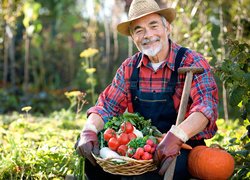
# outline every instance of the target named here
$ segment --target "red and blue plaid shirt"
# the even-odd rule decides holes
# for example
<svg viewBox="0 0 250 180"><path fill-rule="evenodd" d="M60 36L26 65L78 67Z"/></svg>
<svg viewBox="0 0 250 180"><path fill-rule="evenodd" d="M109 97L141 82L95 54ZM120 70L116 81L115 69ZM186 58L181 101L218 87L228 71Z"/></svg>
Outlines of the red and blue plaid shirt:
<svg viewBox="0 0 250 180"><path fill-rule="evenodd" d="M206 116L209 122L206 128L191 139L207 139L213 137L217 130L216 122L217 116L218 95L217 86L208 63L201 55L191 50L187 50L179 67L191 67L189 66L203 67L205 71L201 74L194 75L191 88L190 96L191 100L188 105L186 117L193 112L201 112ZM95 113L99 114L103 118L104 122L107 122L109 118L119 115L125 112L127 108L129 112L133 112L130 89L130 78L138 56L139 52L133 56L125 60L119 68L111 84L101 93L95 106L91 107L86 114ZM138 66L140 67L139 82L139 90L145 92L161 92L165 91L171 76L172 71L174 71L175 59L180 46L170 40L170 52L165 62L155 72L152 67L150 61L144 54L141 61ZM178 111L183 88L185 75L179 75L175 92L173 96L174 104L176 111Z"/></svg>

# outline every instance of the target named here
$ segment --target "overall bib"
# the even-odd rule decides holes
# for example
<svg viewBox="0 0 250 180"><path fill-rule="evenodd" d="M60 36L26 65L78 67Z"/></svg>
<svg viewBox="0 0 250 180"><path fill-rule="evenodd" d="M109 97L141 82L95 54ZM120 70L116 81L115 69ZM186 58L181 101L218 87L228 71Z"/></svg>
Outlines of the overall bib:
<svg viewBox="0 0 250 180"><path fill-rule="evenodd" d="M175 71L172 72L170 80L166 88L166 92L141 92L139 89L139 74L140 68L134 68L130 80L130 88L132 99L133 108L134 112L138 112L141 115L146 119L151 119L152 125L156 126L162 133L166 133L176 121L177 113L174 107L174 103L172 97L175 91L175 87L177 82L178 74L177 69L179 68L182 57L185 52L185 48L179 50L175 61ZM135 67L137 67L140 61L142 54L140 54L137 60Z"/></svg>

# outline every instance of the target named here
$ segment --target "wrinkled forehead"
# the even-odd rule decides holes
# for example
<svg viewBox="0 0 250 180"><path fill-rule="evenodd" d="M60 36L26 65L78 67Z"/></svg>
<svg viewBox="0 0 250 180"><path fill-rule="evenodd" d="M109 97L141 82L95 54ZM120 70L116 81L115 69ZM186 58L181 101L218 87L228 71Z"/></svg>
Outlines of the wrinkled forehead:
<svg viewBox="0 0 250 180"><path fill-rule="evenodd" d="M132 21L130 24L130 29L134 29L134 27L138 26L142 27L148 25L152 22L154 21L157 22L161 22L161 16L159 14L155 13L151 14L150 14L137 19Z"/></svg>

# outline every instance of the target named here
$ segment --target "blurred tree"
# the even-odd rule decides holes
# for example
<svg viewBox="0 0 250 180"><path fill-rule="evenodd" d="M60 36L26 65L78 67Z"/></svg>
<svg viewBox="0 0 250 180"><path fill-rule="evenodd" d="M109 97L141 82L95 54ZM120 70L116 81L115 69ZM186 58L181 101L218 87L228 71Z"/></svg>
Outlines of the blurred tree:
<svg viewBox="0 0 250 180"><path fill-rule="evenodd" d="M1 19L0 24L2 28L0 34L2 38L1 44L3 44L4 45L0 48L3 49L3 72L2 76L3 86L7 85L8 77L9 73L10 75L10 81L12 86L15 86L16 81L15 64L16 59L15 58L15 41L17 17L21 16L21 8L23 1L21 0L2 0L0 6L0 14L3 19Z"/></svg>
<svg viewBox="0 0 250 180"><path fill-rule="evenodd" d="M24 92L27 92L28 88L29 78L29 68L30 50L30 42L33 35L38 32L41 31L42 27L41 23L37 20L39 15L39 11L41 7L41 5L40 4L33 1L34 0L30 0L26 2L25 2L23 7L23 11L24 15L23 24L26 30L25 33L24 37L25 41L25 54L24 73L24 77L23 88Z"/></svg>

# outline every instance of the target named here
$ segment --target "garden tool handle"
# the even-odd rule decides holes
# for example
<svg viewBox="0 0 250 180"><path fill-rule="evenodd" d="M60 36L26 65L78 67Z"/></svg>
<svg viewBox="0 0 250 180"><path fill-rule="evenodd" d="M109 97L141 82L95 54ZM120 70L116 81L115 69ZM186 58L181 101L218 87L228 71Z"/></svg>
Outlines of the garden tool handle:
<svg viewBox="0 0 250 180"><path fill-rule="evenodd" d="M176 124L177 125L178 125L184 120L188 103L189 96L191 89L192 81L194 72L195 73L201 73L205 70L201 67L182 67L178 69L178 73L181 74L187 73L186 74L186 76L184 84L183 92L181 98L180 105L177 117ZM164 180L172 180L174 175L175 166L176 162L176 156L174 159L167 170L164 175Z"/></svg>

